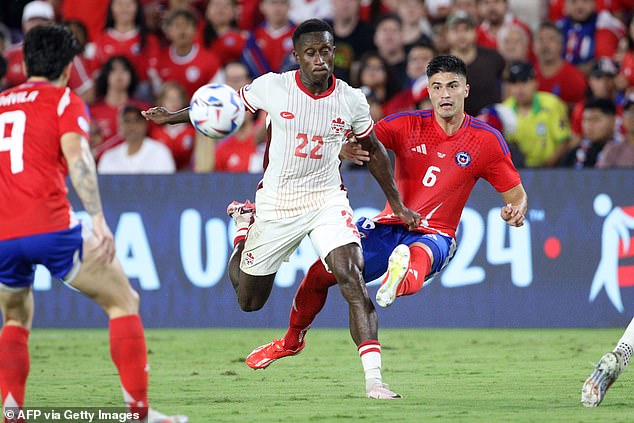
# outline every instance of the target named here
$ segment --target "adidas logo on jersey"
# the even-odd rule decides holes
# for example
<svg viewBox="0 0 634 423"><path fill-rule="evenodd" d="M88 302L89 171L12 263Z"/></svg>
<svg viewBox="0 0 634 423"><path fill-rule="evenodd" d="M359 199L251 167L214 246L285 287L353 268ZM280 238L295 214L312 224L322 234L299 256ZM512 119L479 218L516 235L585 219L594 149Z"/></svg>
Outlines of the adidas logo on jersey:
<svg viewBox="0 0 634 423"><path fill-rule="evenodd" d="M411 147L411 151L427 155L426 146L424 143L412 148Z"/></svg>

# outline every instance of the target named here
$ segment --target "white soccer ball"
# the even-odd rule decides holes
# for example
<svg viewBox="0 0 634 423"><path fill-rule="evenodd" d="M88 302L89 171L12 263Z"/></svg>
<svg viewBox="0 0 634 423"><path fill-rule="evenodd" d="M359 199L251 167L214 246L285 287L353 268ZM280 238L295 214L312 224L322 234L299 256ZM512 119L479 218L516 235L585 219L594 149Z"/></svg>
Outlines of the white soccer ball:
<svg viewBox="0 0 634 423"><path fill-rule="evenodd" d="M195 128L201 133L206 136L215 139L224 138L234 133L242 124L244 120L245 108L241 99L235 90L226 84L207 84L196 90L191 99L189 109L189 114L190 120Z"/></svg>

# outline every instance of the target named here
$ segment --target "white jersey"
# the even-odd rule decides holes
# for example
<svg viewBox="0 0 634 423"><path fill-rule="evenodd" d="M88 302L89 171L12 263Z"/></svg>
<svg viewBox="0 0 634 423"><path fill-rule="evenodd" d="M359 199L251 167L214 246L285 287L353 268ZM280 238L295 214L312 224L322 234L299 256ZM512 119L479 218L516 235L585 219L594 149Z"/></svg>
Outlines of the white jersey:
<svg viewBox="0 0 634 423"><path fill-rule="evenodd" d="M361 140L371 133L374 125L369 112L369 106L362 92L349 86L346 82L334 78L331 87L323 94L313 95L304 87L299 78L299 71L290 71L281 74L267 73L240 89L239 93L249 111L263 110L268 113L267 122L267 146L262 184L256 195L257 216L269 220L293 217L322 207L329 196L340 194L343 188L339 167L339 151L350 130Z"/></svg>

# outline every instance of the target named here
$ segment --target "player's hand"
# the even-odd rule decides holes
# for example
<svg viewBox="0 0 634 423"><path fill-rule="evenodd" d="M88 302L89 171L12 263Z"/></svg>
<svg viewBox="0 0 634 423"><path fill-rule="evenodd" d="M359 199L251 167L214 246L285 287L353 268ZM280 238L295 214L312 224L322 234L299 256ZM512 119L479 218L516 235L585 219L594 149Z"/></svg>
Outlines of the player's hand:
<svg viewBox="0 0 634 423"><path fill-rule="evenodd" d="M501 217L508 225L518 227L523 226L525 218L520 206L514 206L510 203L502 208L501 213Z"/></svg>
<svg viewBox="0 0 634 423"><path fill-rule="evenodd" d="M142 116L147 120L151 121L157 124L162 125L170 122L171 117L173 113L163 107L153 107L141 112Z"/></svg>
<svg viewBox="0 0 634 423"><path fill-rule="evenodd" d="M112 263L115 255L114 237L105 220L103 213L99 213L93 216L92 215L93 231L96 242L91 246L96 262L104 264Z"/></svg>
<svg viewBox="0 0 634 423"><path fill-rule="evenodd" d="M357 165L362 165L366 162L370 162L370 156L369 152L363 149L360 144L355 141L351 141L343 144L339 156L350 161Z"/></svg>
<svg viewBox="0 0 634 423"><path fill-rule="evenodd" d="M394 215L396 216L403 222L407 225L409 230L414 230L420 226L421 219L420 214L404 206L401 210L397 211L394 210Z"/></svg>

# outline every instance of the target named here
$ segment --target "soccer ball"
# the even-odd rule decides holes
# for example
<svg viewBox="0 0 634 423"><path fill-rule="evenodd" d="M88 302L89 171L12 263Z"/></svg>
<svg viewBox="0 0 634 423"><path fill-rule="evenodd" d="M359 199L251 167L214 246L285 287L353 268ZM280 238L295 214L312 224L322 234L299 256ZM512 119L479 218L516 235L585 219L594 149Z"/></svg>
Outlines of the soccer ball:
<svg viewBox="0 0 634 423"><path fill-rule="evenodd" d="M241 99L235 90L226 84L207 84L196 90L191 99L189 109L189 116L192 123L196 130L208 137L216 139L224 138L234 133L243 124L245 111L244 105Z"/></svg>

